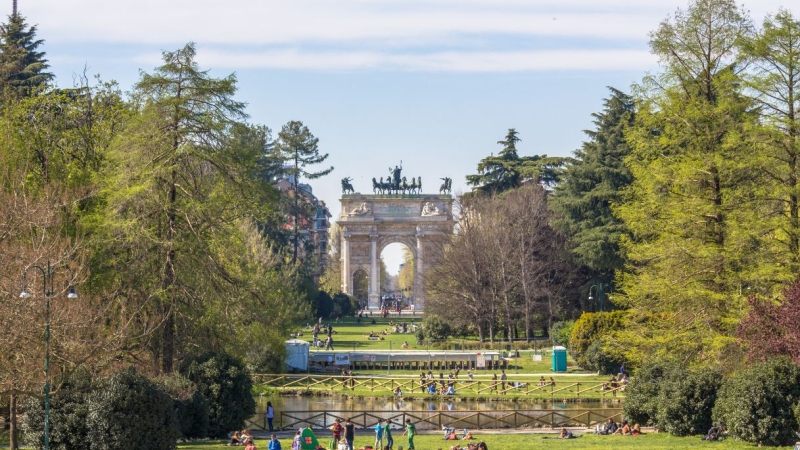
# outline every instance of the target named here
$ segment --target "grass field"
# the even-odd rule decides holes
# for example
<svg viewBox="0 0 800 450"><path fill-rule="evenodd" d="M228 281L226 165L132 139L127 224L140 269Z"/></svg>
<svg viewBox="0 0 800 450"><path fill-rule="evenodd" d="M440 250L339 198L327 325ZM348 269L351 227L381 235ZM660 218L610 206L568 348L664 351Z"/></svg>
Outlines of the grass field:
<svg viewBox="0 0 800 450"><path fill-rule="evenodd" d="M496 434L476 436L477 441L483 440L491 450L574 449L614 450L628 448L645 448L649 450L717 449L748 449L758 447L751 444L731 441L719 442L702 442L699 437L679 438L662 433L637 436L598 436L588 434L576 439L566 440L555 439L556 435L527 434L529 435L512 434L508 435ZM440 434L434 435L419 435L415 437L415 446L417 450L427 450L448 449L453 445L464 441L443 441ZM227 447L224 442L201 442L180 445L179 450L207 450ZM354 443L356 449L369 445L373 445L374 439L367 435L357 436ZM401 445L407 449L406 438L395 433L395 448ZM291 439L281 439L282 449L291 450ZM256 440L258 450L267 450L267 441ZM328 445L329 436L321 439L320 445Z"/></svg>
<svg viewBox="0 0 800 450"><path fill-rule="evenodd" d="M332 323L333 329L337 332L333 336L335 350L386 350L390 349L399 350L403 342L407 342L412 350L428 349L428 346L418 346L410 325L414 324L419 325L423 321L420 315L414 317L390 318L380 318L376 317L364 318L358 324L356 318L349 317L343 318L341 323ZM494 350L501 350L506 348L507 342L482 343L476 338L453 338L448 340L447 344L462 344L462 348ZM409 324L408 333L384 335L382 340L370 340L366 337L371 330L376 334L383 330L391 331L390 322L405 322ZM312 341L312 329L296 328L293 333L302 332L300 339ZM516 342L514 346L531 347L534 343ZM324 341L325 335L321 333L320 337ZM374 318L376 324L370 324ZM434 343L431 348L438 347Z"/></svg>
<svg viewBox="0 0 800 450"><path fill-rule="evenodd" d="M347 317L339 324L334 323L333 328L336 333L333 337L335 351L401 350L404 341L409 344L408 350L428 350L437 351L436 346L417 345L415 336L409 329L409 333L391 334L383 336L383 340L369 340L366 336L372 331L377 334L382 330L390 328L389 322L397 319L375 318L376 324L372 326L371 319L362 319L361 325L357 323L356 319ZM538 352L543 354L542 361L532 361L533 350L520 350L521 357L512 363L509 373L550 373L551 364L549 348ZM481 343L476 339L469 339L453 338L448 341L449 344L461 344L462 348L490 350L505 351L507 343L498 342L492 343ZM572 359L568 357L568 368L567 373L577 374L586 372L577 367ZM309 341L313 340L311 330L303 329L298 329L294 332L302 331L302 335L297 338ZM360 371L361 374L387 374L386 369L376 371ZM405 322L420 324L421 318L404 318ZM392 374L416 374L412 371L392 371ZM325 336L321 335L323 341Z"/></svg>

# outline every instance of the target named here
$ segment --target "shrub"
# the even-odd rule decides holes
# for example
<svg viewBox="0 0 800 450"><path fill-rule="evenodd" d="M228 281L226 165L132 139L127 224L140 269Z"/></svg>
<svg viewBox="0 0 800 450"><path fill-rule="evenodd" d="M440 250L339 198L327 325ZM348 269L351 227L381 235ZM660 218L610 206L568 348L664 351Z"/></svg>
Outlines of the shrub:
<svg viewBox="0 0 800 450"><path fill-rule="evenodd" d="M553 323L549 332L553 345L568 347L570 338L575 322L574 320L569 320L567 321L561 321Z"/></svg>
<svg viewBox="0 0 800 450"><path fill-rule="evenodd" d="M209 436L209 404L204 395L196 391L192 396L187 399L175 401L175 408L181 437L185 439L201 439Z"/></svg>
<svg viewBox="0 0 800 450"><path fill-rule="evenodd" d="M575 323L570 336L569 343L569 351L581 367L585 366L584 356L591 343L623 327L626 311L611 311L613 312L593 313L585 312L581 316Z"/></svg>
<svg viewBox="0 0 800 450"><path fill-rule="evenodd" d="M664 360L656 360L645 364L636 371L625 391L626 397L623 403L623 415L634 423L638 423L644 426L655 426L658 404L659 388L666 378L671 377L670 373L677 370L674 363Z"/></svg>
<svg viewBox="0 0 800 450"><path fill-rule="evenodd" d="M734 438L762 445L783 445L791 443L798 426L793 409L800 399L800 368L787 358L777 358L764 363L756 364L731 376L723 382L713 414L714 420L723 424Z"/></svg>
<svg viewBox="0 0 800 450"><path fill-rule="evenodd" d="M86 401L89 411L86 424L92 435L87 437L91 450L119 450L134 449L169 450L176 448L176 441L180 434L176 417L173 400L155 384L131 369L113 375L103 388L88 395Z"/></svg>
<svg viewBox="0 0 800 450"><path fill-rule="evenodd" d="M179 373L174 374L157 379L158 386L173 399L181 437L185 439L200 439L208 437L208 426L209 422L208 411L208 400L196 389L196 385Z"/></svg>
<svg viewBox="0 0 800 450"><path fill-rule="evenodd" d="M433 341L438 340L443 340L450 336L452 332L450 325L442 318L437 315L431 314L425 317L422 324L425 339Z"/></svg>
<svg viewBox="0 0 800 450"><path fill-rule="evenodd" d="M90 434L87 425L88 407L86 403L86 397L92 383L91 377L87 374L79 372L71 377L60 389L57 395L51 396L50 409L50 447L54 449L89 450ZM23 433L22 437L28 446L38 449L44 448L44 399L29 397L24 406L26 413L22 418L21 427Z"/></svg>
<svg viewBox="0 0 800 450"><path fill-rule="evenodd" d="M677 436L686 436L702 434L712 427L712 412L717 396L717 392L721 383L721 374L715 370L705 368L686 372L670 371L671 376L662 382L659 390L656 414L656 424L660 429Z"/></svg>
<svg viewBox="0 0 800 450"><path fill-rule="evenodd" d="M356 311L358 310L358 305L357 300L344 293L336 293L332 298L333 310L333 314L340 317L352 315Z"/></svg>
<svg viewBox="0 0 800 450"><path fill-rule="evenodd" d="M587 349L583 356L583 367L587 369L599 372L603 374L614 374L618 373L620 368L625 362L624 356L621 352L610 348L605 338L601 338L594 341Z"/></svg>
<svg viewBox="0 0 800 450"><path fill-rule="evenodd" d="M181 372L191 381L197 385L197 389L207 400L209 404L209 436L214 437L225 437L229 431L243 428L246 420L255 414L255 401L252 396L252 379L244 364L240 360L228 355L211 353L192 359L188 360L182 365Z"/></svg>
<svg viewBox="0 0 800 450"><path fill-rule="evenodd" d="M314 318L322 317L323 318L328 318L334 311L334 305L333 300L327 292L323 291L319 291L315 298L313 299L312 304L312 313Z"/></svg>

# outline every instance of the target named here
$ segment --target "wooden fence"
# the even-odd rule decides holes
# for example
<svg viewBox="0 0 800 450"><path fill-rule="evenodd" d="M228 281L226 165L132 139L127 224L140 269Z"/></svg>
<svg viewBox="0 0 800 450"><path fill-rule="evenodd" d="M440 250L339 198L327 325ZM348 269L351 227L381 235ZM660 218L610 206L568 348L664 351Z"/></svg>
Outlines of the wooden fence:
<svg viewBox="0 0 800 450"><path fill-rule="evenodd" d="M542 382L538 379L525 379L516 378L505 381L460 379L453 382L456 395L467 393L479 395L506 394L515 394L538 398L577 398L584 397L593 398L624 397L624 385L594 381L572 382L556 381L552 383L548 381ZM404 394L414 393L425 394L419 379L365 376L300 375L261 374L255 376L255 384L281 389L310 391L315 390L334 392L338 391L345 392L358 389L390 396L398 386ZM440 379L434 379L437 388L441 388ZM449 384L446 378L443 383Z"/></svg>
<svg viewBox="0 0 800 450"><path fill-rule="evenodd" d="M408 418L420 429L432 429L441 430L444 426L461 429L524 428L556 428L570 426L590 427L605 422L610 418L618 422L622 420L622 408L598 408L594 409L477 410L443 410L401 411L369 410L355 411L351 410L331 411L301 411L281 412L274 424L277 429L293 429L309 427L316 430L328 429L338 418L344 422L348 417L358 429L372 429L379 419L390 420L400 428ZM266 418L249 421L247 425L252 429L266 431Z"/></svg>

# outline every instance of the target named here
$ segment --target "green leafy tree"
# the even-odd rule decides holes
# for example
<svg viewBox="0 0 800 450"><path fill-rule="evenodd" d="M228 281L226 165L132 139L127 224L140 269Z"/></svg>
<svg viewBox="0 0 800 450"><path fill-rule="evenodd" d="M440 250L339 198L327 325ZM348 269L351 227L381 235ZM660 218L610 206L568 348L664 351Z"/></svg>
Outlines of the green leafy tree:
<svg viewBox="0 0 800 450"><path fill-rule="evenodd" d="M308 214L304 214L301 204L301 194L298 187L300 178L316 179L333 172L333 167L318 171L309 171L307 167L323 163L329 155L319 153L318 140L301 121L291 121L284 125L278 135L278 139L274 147L274 154L277 160L284 161L287 165L284 172L290 177L293 187L292 198L293 206L290 212L293 222L293 250L292 261L297 260L300 243L300 231L299 224L302 219L308 220Z"/></svg>
<svg viewBox="0 0 800 450"><path fill-rule="evenodd" d="M128 298L130 306L146 311L142 325L143 346L149 349L164 373L172 372L174 361L196 346L227 351L241 356L255 348L272 348L293 311L299 312L296 273L283 271L280 260L255 224L268 222L273 215L277 192L263 176L264 134L245 124L244 104L232 98L236 90L236 77L213 78L197 66L193 43L176 51L163 53L165 64L151 73L143 73L133 94L139 109L109 152L108 170L101 193L105 207L92 221L101 236L93 266L99 277L94 288ZM232 333L230 322L239 322Z"/></svg>
<svg viewBox="0 0 800 450"><path fill-rule="evenodd" d="M28 96L39 88L45 85L53 78L53 74L46 71L49 67L45 58L45 53L38 50L44 41L36 38L37 26L28 26L23 16L15 11L8 18L6 23L0 25L0 86L6 95L14 97Z"/></svg>
<svg viewBox="0 0 800 450"><path fill-rule="evenodd" d="M626 137L632 153L625 159L635 179L625 193L625 202L614 210L630 230L630 236L623 235L623 246L628 263L618 286L625 296L615 296L615 301L631 308L630 327L619 339L630 344L627 355L635 364L645 356L674 354L687 361L715 360L734 343L733 332L742 312L743 298L739 293L740 285L755 282L759 244L752 225L759 204L755 203L754 178L751 161L754 150L744 137L756 118L751 111L752 103L743 96L735 63L738 57L736 43L751 32L750 19L731 0L698 0L686 11L679 10L672 19L665 20L651 36L651 49L662 61L665 70L658 79L645 80L635 121Z"/></svg>
<svg viewBox="0 0 800 450"><path fill-rule="evenodd" d="M745 74L745 85L757 104L761 119L753 131L752 139L757 147L757 167L766 175L760 182L763 188L760 194L760 201L763 210L758 220L752 224L766 238L760 243L770 249L759 262L763 277L776 287L793 282L800 268L800 21L787 10L781 10L776 14L765 17L761 30L741 41L740 50L750 63L750 69Z"/></svg>
<svg viewBox="0 0 800 450"><path fill-rule="evenodd" d="M625 137L625 129L634 122L634 103L631 97L616 89L609 88L611 95L604 102L603 112L593 113L595 129L584 131L589 138L575 154L575 159L567 164L550 204L559 215L553 225L568 236L572 253L576 262L588 268L591 272L590 276L595 284L612 283L615 272L623 268L624 259L618 243L626 230L624 223L613 214L611 206L622 202L622 190L632 182L632 176L623 159L631 152Z"/></svg>
<svg viewBox="0 0 800 450"><path fill-rule="evenodd" d="M478 174L467 175L467 183L473 187L473 191L481 194L500 193L521 186L524 182L531 181L548 186L556 184L559 180L559 170L569 158L551 157L544 155L536 155L525 157L519 157L516 146L520 140L519 133L512 127L503 140L497 142L504 147L497 156L492 155L481 160L478 165Z"/></svg>

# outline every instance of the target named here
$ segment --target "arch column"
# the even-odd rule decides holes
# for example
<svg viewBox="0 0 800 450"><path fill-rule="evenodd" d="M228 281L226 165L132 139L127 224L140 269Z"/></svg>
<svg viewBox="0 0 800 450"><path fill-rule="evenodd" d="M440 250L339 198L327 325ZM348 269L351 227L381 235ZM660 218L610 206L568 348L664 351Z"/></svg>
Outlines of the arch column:
<svg viewBox="0 0 800 450"><path fill-rule="evenodd" d="M350 258L350 233L345 233L342 240L341 257L341 281L342 291L349 295L353 295L353 281L351 273Z"/></svg>
<svg viewBox="0 0 800 450"><path fill-rule="evenodd" d="M378 262L377 245L378 235L374 232L370 234L370 272L369 295L369 303L368 308L371 310L376 310L380 308L380 267Z"/></svg>
<svg viewBox="0 0 800 450"><path fill-rule="evenodd" d="M415 272L414 277L414 299L415 309L422 309L424 304L423 295L423 278L422 280L424 260L423 249L423 241L420 228L417 228L416 239L416 248L414 264L414 268Z"/></svg>

